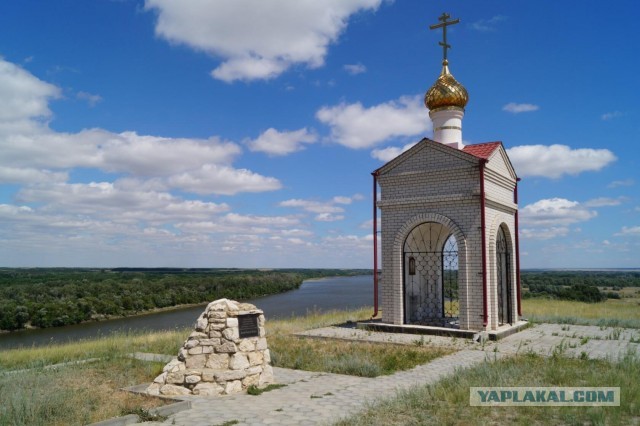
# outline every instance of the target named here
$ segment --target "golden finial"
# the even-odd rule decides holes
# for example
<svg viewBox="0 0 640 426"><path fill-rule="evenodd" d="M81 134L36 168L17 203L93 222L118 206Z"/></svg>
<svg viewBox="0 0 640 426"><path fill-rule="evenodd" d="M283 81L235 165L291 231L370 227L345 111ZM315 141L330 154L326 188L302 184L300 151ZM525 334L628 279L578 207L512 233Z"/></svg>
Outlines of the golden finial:
<svg viewBox="0 0 640 426"><path fill-rule="evenodd" d="M429 26L430 30L441 28L443 29L443 39L439 44L443 49L443 55L442 70L440 75L434 84L425 95L425 104L431 111L451 108L464 110L468 100L468 94L466 90L453 76L450 72L448 67L447 50L451 48L447 41L447 27L459 23L459 19L449 21L450 15L444 12L438 19L441 23Z"/></svg>

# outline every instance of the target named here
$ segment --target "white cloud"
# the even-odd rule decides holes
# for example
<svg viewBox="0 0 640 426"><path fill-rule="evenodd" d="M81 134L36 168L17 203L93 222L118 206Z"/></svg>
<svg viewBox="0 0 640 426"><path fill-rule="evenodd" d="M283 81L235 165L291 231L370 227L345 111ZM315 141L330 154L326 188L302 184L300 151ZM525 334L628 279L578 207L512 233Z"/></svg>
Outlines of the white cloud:
<svg viewBox="0 0 640 426"><path fill-rule="evenodd" d="M598 207L617 206L628 200L624 197L613 198L605 197L598 197L600 198L595 198L587 201L583 204L587 207Z"/></svg>
<svg viewBox="0 0 640 426"><path fill-rule="evenodd" d="M299 245L303 245L307 243L303 240L299 238L288 238L287 241L292 244Z"/></svg>
<svg viewBox="0 0 640 426"><path fill-rule="evenodd" d="M138 135L134 132L124 132L118 135L108 134L103 136L104 141L99 150L102 161L101 168L110 171L126 172L140 176L154 176L169 175L199 168L207 164L228 164L241 152L240 148L234 143L223 141L215 137L203 140L180 138L168 138Z"/></svg>
<svg viewBox="0 0 640 426"><path fill-rule="evenodd" d="M507 150L510 159L518 175L522 177L529 176L539 176L551 178L558 178L565 174L576 175L586 171L598 171L616 160L616 156L610 151L606 149L593 149L587 148L573 149L565 145L555 145L550 146L540 145L531 145L517 146Z"/></svg>
<svg viewBox="0 0 640 426"><path fill-rule="evenodd" d="M183 200L166 192L129 189L120 187L118 183L102 182L93 182L88 184L74 183L58 183L34 185L21 189L16 196L19 202L39 204L45 204L39 210L48 214L62 212L66 215L84 215L116 222L135 222L141 220L153 222L166 222L174 220L201 220L209 218L213 215L230 210L226 203L220 204L195 200Z"/></svg>
<svg viewBox="0 0 640 426"><path fill-rule="evenodd" d="M606 121L623 116L625 114L619 111L611 111L613 112L608 112L601 115L601 119L604 121Z"/></svg>
<svg viewBox="0 0 640 426"><path fill-rule="evenodd" d="M548 227L556 225L565 225L586 221L597 216L597 212L589 209L577 202L561 198L554 198L550 199L543 199L528 205L521 209L520 214L524 227L541 226Z"/></svg>
<svg viewBox="0 0 640 426"><path fill-rule="evenodd" d="M525 239L529 239L546 240L554 238L568 235L569 231L569 227L551 227L549 228L524 228L520 230L520 235Z"/></svg>
<svg viewBox="0 0 640 426"><path fill-rule="evenodd" d="M290 207L299 208L306 211L319 214L326 213L340 213L344 212L344 208L333 205L333 202L321 202L312 200L294 199L279 202L279 206L284 207Z"/></svg>
<svg viewBox="0 0 640 426"><path fill-rule="evenodd" d="M343 215L333 215L329 213L322 213L317 215L316 215L315 219L316 221L325 222L331 222L343 220L346 217Z"/></svg>
<svg viewBox="0 0 640 426"><path fill-rule="evenodd" d="M0 215L3 219L7 219L7 218L16 216L20 214L31 213L33 212L33 209L27 206L19 206L4 204L0 204Z"/></svg>
<svg viewBox="0 0 640 426"><path fill-rule="evenodd" d="M140 185L158 190L164 190L171 187L202 194L223 194L230 195L242 192L255 192L279 189L281 185L277 179L264 176L249 170L232 168L231 163L241 152L239 145L213 137L207 139L169 138L139 134L131 131L117 134L101 129L87 129L77 133L54 132L45 120L51 115L48 105L49 100L60 95L59 89L38 79L20 67L0 59L0 120L0 182L27 183L67 181L69 170L79 167L94 169L127 176L129 185ZM301 134L303 140L309 139Z"/></svg>
<svg viewBox="0 0 640 426"><path fill-rule="evenodd" d="M286 131L280 132L273 128L269 128L256 139L248 141L246 141L251 151L255 151L264 152L270 155L277 156L283 156L304 149L304 144L308 144L316 142L318 138L316 134L304 128L294 131Z"/></svg>
<svg viewBox="0 0 640 426"><path fill-rule="evenodd" d="M403 147L389 147L381 149L375 149L371 152L371 156L381 161L386 162L390 161L396 157L409 149L414 146L418 142L415 142L404 145Z"/></svg>
<svg viewBox="0 0 640 426"><path fill-rule="evenodd" d="M344 68L349 74L354 75L360 74L366 72L367 68L363 64L359 63L355 64L348 64L344 65Z"/></svg>
<svg viewBox="0 0 640 426"><path fill-rule="evenodd" d="M32 168L21 168L0 166L0 184L5 183L14 183L25 184L47 182L65 182L68 178L68 174L64 172L52 172L48 170L43 170Z"/></svg>
<svg viewBox="0 0 640 426"><path fill-rule="evenodd" d="M282 73L287 69L286 63L271 59L248 56L229 59L211 72L211 77L230 83L236 80L256 80L263 79L268 80L276 77Z"/></svg>
<svg viewBox="0 0 640 426"><path fill-rule="evenodd" d="M502 110L508 112L516 114L524 112L530 112L538 110L539 106L533 104L523 103L515 103L511 102L503 106Z"/></svg>
<svg viewBox="0 0 640 426"><path fill-rule="evenodd" d="M226 247L225 251L245 251L248 243L255 248L265 248L266 240L277 241L287 238L298 238L313 235L309 232L296 227L300 226L299 218L290 216L273 216L243 215L235 213L229 213L225 215L216 217L215 221L190 221L176 224L175 227L187 235L212 237L217 240L224 238L222 247Z"/></svg>
<svg viewBox="0 0 640 426"><path fill-rule="evenodd" d="M76 133L57 132L49 127L49 101L61 95L59 89L38 79L27 71L0 58L0 149L0 183L20 184L15 197L19 205L0 204L0 233L3 243L2 257L17 265L26 265L41 258L53 265L111 264L130 265L150 259L168 259L172 262L192 262L190 255L200 256L207 262L203 247L221 253L220 239L231 233L256 235L277 234L284 229L301 227L297 217L269 217L231 213L229 204L187 199L175 194L174 189L205 194L231 194L279 189L281 185L277 179L232 166L233 161L242 153L239 145L213 137L207 139L167 138L130 132L114 133L100 129L86 129ZM103 171L100 182L72 182ZM78 168L88 169L87 173L75 173ZM78 94L78 98L92 100L89 96Z"/></svg>
<svg viewBox="0 0 640 426"><path fill-rule="evenodd" d="M310 234L301 227L299 218L292 216L274 216L244 215L231 212L229 205L193 200L185 200L167 193L122 190L117 184L102 182L89 184L63 184L41 185L20 191L18 198L22 201L43 205L36 208L24 205L0 205L0 232L3 236L3 242L12 246L15 251L21 249L29 253L42 252L52 253L61 250L74 250L76 254L84 250L104 256L110 253L137 253L144 252L145 256L157 255L159 250L170 250L162 256L165 260L181 254L203 255L203 261L214 252L223 250L224 243L237 251L266 250L264 242L270 235L291 238L300 238ZM117 264L130 264L124 257ZM138 256L133 263L141 261Z"/></svg>
<svg viewBox="0 0 640 426"><path fill-rule="evenodd" d="M475 30L483 32L495 31L497 24L508 19L506 16L501 15L497 15L487 19L481 19L471 24L470 23L470 27Z"/></svg>
<svg viewBox="0 0 640 426"><path fill-rule="evenodd" d="M197 170L186 172L172 176L168 180L168 184L173 187L199 194L213 194L232 195L242 192L260 192L276 190L283 187L278 179L271 177L266 177L246 169L235 169L231 167L212 164L206 164Z"/></svg>
<svg viewBox="0 0 640 426"><path fill-rule="evenodd" d="M636 236L640 237L640 226L633 226L631 227L623 226L620 232L619 232L613 235L618 236Z"/></svg>
<svg viewBox="0 0 640 426"><path fill-rule="evenodd" d="M333 197L333 202L337 204L347 204L345 205L351 204L353 200L351 197L341 196L337 196Z"/></svg>
<svg viewBox="0 0 640 426"><path fill-rule="evenodd" d="M0 139L0 149L3 153L3 160L10 164L30 169L37 168L67 169L82 167L99 169L107 172L122 173L137 177L164 179L168 185L197 193L234 194L240 192L270 191L282 187L277 179L263 176L245 169L235 169L229 165L241 151L237 144L221 141L215 137L204 140L167 138L137 135L134 131L115 134L99 129L86 130L76 134L57 133L46 129L38 133L10 135Z"/></svg>
<svg viewBox="0 0 640 426"><path fill-rule="evenodd" d="M359 228L364 229L371 230L373 227L373 219L370 219L360 224ZM381 221L379 217L377 220L377 229L380 230L381 228Z"/></svg>
<svg viewBox="0 0 640 426"><path fill-rule="evenodd" d="M338 205L348 205L355 201L360 201L365 198L360 194L355 194L351 197L343 196L336 196L328 201L323 201L299 199L291 199L280 202L278 206L285 207L297 208L307 212L316 213L315 220L326 222L342 220L344 219L344 215L338 214L344 212L344 208Z"/></svg>
<svg viewBox="0 0 640 426"><path fill-rule="evenodd" d="M103 99L100 95L88 93L88 92L81 91L76 94L76 98L87 102L90 107L93 107L102 101Z"/></svg>
<svg viewBox="0 0 640 426"><path fill-rule="evenodd" d="M628 186L632 186L635 184L635 180L630 178L629 179L613 181L606 187L611 188L624 187Z"/></svg>
<svg viewBox="0 0 640 426"><path fill-rule="evenodd" d="M336 106L330 107L326 106L317 111L316 118L323 123L331 127L331 138L336 142L353 149L368 148L395 137L423 135L431 128L431 122L428 117L428 113L421 101L421 96L404 96L395 101L391 101L366 108L359 102L351 104L342 103Z"/></svg>
<svg viewBox="0 0 640 426"><path fill-rule="evenodd" d="M22 68L12 63L5 61L0 56L0 100L0 125L18 122L25 120L39 118L46 118L50 116L51 112L48 106L48 100L60 97L61 93L60 89L55 86L40 80Z"/></svg>
<svg viewBox="0 0 640 426"><path fill-rule="evenodd" d="M350 235L339 235L335 236L331 236L325 237L322 241L322 245L338 253L348 253L349 250L355 250L370 251L372 248L372 237L369 235L364 236Z"/></svg>
<svg viewBox="0 0 640 426"><path fill-rule="evenodd" d="M208 0L184 0L177 2L170 0L146 0L144 8L157 12L156 35L173 43L182 44L221 58L224 62L211 72L213 77L228 82L239 80L269 79L277 76L293 65L300 64L313 68L323 65L329 44L335 42L344 30L351 15L363 11L375 11L383 0L331 0L301 1L279 0L263 1L257 0Z"/></svg>
<svg viewBox="0 0 640 426"><path fill-rule="evenodd" d="M225 216L225 220L234 225L263 225L281 227L287 227L299 224L299 220L297 218L285 216L267 216L247 215L243 215L234 213L230 213Z"/></svg>
<svg viewBox="0 0 640 426"><path fill-rule="evenodd" d="M312 236L313 234L314 233L308 230L293 228L295 229L284 229L279 232L284 236L289 237L305 237Z"/></svg>
<svg viewBox="0 0 640 426"><path fill-rule="evenodd" d="M46 122L50 118L49 101L60 94L59 89L41 81L21 68L0 60L0 85L18 107L8 112L0 110L0 182L21 184L15 196L16 204L0 204L0 233L3 243L2 258L12 264L29 266L28 262L47 259L38 266L58 265L88 266L96 264L126 266L136 266L143 262L171 265L194 265L210 264L212 258L219 262L237 262L238 258L226 255L232 253L260 254L242 258L250 266L278 265L284 266L313 257L319 266L350 264L362 266L362 254L370 249L369 237L343 236L322 240L307 229L308 223L301 222L344 220L344 210L365 197L360 194L334 196L324 200L300 200L289 203L297 210L293 215L268 216L233 213L229 204L179 195L184 191L199 194L230 194L278 189L282 185L278 180L249 170L234 168L233 163L242 153L239 144L217 138L169 138L127 131L115 133L95 127L72 133L56 132ZM301 129L291 132L277 132L282 137L295 135L302 144L311 143L311 131ZM11 71L17 76L16 88L7 83L13 77L1 73ZM95 182L82 181L99 171ZM283 143L282 150L293 149ZM292 142L296 150L302 146Z"/></svg>

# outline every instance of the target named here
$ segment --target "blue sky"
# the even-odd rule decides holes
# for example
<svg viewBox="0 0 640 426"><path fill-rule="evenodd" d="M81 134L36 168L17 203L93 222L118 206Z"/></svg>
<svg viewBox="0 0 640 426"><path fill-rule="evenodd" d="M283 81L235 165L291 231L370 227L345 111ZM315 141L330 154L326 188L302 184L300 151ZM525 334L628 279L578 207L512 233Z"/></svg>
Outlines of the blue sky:
<svg viewBox="0 0 640 426"><path fill-rule="evenodd" d="M422 98L440 72L440 34L427 29L444 10L462 22L449 30L450 70L471 95L462 127L465 144L502 140L522 181L520 187L522 268L639 267L640 213L638 154L640 111L637 107L640 33L635 26L640 7L636 1L505 1L263 0L150 0L40 1L25 0L0 4L0 266L353 267L372 267L372 171L416 141L433 134Z"/></svg>

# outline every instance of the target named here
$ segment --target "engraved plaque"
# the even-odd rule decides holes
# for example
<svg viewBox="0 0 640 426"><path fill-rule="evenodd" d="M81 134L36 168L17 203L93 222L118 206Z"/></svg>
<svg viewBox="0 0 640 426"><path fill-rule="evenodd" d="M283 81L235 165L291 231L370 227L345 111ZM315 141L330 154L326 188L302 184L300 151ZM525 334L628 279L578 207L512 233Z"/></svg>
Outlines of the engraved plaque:
<svg viewBox="0 0 640 426"><path fill-rule="evenodd" d="M259 337L258 314L248 314L244 315L238 315L239 335L240 338Z"/></svg>

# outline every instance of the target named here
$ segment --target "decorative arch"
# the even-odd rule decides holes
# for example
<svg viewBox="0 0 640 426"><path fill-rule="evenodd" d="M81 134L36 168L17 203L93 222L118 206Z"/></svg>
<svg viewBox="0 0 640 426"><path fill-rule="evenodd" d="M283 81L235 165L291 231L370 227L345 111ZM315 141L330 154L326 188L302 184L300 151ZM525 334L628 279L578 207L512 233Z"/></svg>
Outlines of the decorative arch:
<svg viewBox="0 0 640 426"><path fill-rule="evenodd" d="M433 223L441 225L447 228L455 238L457 246L457 257L458 267L457 278L459 305L459 323L461 327L465 327L468 320L466 307L467 305L467 245L466 238L464 234L456 223L447 217L436 213L423 213L414 216L403 225L396 234L394 241L393 248L392 269L395 275L392 279L396 282L400 282L404 283L405 276L404 259L404 245L412 231L421 225L427 223ZM403 284L402 288L397 288L398 294L396 300L398 300L401 317L406 321L407 315L406 309L405 290ZM442 246L437 248L441 250ZM444 240L441 245L444 245Z"/></svg>
<svg viewBox="0 0 640 426"><path fill-rule="evenodd" d="M494 328L506 324L512 324L516 322L517 302L516 293L515 249L514 236L507 222L507 218L502 215L497 215L492 222L489 234L489 277L491 297L491 321Z"/></svg>
<svg viewBox="0 0 640 426"><path fill-rule="evenodd" d="M404 224L397 233L394 242L393 250L394 254L394 260L397 260L398 256L401 255L404 243L407 238L413 229L422 223L431 222L438 223L447 227L451 230L458 243L458 248L461 264L464 260L466 264L466 240L465 236L456 223L447 217L436 213L423 213L413 217Z"/></svg>

